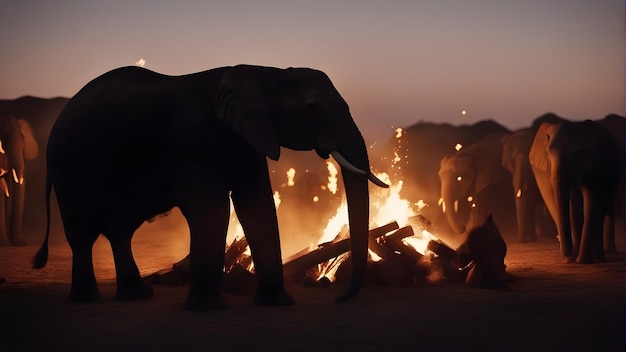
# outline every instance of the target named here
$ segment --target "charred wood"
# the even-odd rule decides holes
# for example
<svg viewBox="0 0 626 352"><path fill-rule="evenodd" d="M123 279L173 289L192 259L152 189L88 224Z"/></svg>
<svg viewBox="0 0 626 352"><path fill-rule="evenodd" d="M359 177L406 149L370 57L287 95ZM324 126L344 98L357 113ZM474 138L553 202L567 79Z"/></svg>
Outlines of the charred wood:
<svg viewBox="0 0 626 352"><path fill-rule="evenodd" d="M329 242L321 245L318 249L284 263L283 267L284 277L286 281L296 281L300 280L304 277L304 273L310 268L336 257L350 250L350 238L334 242ZM369 232L370 244L375 239L382 236L391 231L399 227L395 221L386 225L370 230Z"/></svg>

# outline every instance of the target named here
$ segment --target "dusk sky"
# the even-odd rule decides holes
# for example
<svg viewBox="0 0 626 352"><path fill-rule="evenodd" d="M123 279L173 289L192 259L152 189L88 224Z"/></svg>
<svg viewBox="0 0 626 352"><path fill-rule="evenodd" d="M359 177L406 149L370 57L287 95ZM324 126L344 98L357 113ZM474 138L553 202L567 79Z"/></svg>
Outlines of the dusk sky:
<svg viewBox="0 0 626 352"><path fill-rule="evenodd" d="M487 118L496 120L510 128L526 127L533 118L550 111L571 119L601 118L610 113L625 115L624 96L624 0L529 0L333 1L327 0L305 1L148 1L0 0L0 99L11 99L26 95L42 97L70 97L90 80L111 69L145 60L145 67L166 74L176 75L242 63L282 67L310 67L325 71L348 103L356 121L366 135L375 138L389 135L395 127L407 126L419 121L470 123Z"/></svg>

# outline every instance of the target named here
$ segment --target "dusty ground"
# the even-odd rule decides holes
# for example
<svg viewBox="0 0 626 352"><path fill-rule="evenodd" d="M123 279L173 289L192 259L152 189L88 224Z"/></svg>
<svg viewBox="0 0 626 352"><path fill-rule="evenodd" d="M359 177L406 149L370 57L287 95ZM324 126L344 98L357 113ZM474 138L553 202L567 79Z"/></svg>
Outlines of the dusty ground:
<svg viewBox="0 0 626 352"><path fill-rule="evenodd" d="M251 305L251 297L228 296L233 308L225 311L197 313L182 310L188 287L156 286L156 298L139 302L119 302L114 300L114 271L108 242L99 239L95 249L96 273L104 300L95 304L73 304L65 301L69 288L71 253L63 240L51 246L49 265L41 271L30 270L30 260L38 247L0 248L0 277L7 279L0 287L0 351L46 350L135 351L251 350L298 351L332 351L346 348L363 350L486 351L624 351L624 315L626 256L622 254L609 256L609 262L591 265L563 264L555 242L545 239L537 244L510 244L506 262L509 272L519 277L507 290L479 290L448 282L416 287L394 287L368 286L356 300L346 304L335 304L331 300L340 293L340 288L320 289L305 288L298 284L289 284L288 289L298 302L293 307L259 307ZM144 275L170 266L185 255L185 244L155 241L143 236L136 236L134 244L136 258Z"/></svg>

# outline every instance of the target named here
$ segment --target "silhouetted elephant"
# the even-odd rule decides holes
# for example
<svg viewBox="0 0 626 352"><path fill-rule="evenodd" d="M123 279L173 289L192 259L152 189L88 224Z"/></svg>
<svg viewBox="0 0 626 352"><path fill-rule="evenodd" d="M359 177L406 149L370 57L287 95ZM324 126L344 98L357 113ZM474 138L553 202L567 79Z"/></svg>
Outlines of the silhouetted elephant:
<svg viewBox="0 0 626 352"><path fill-rule="evenodd" d="M595 121L607 128L607 129L613 136L620 147L621 157L625 161L622 165L622 175L619 188L615 200L615 220L613 223L609 218L605 218L605 225L604 248L606 252L613 253L617 252L615 237L616 233L623 237L626 231L626 170L624 169L626 162L625 138L626 132L626 118L615 114L610 114L603 119Z"/></svg>
<svg viewBox="0 0 626 352"><path fill-rule="evenodd" d="M614 221L614 204L620 181L624 162L618 145L607 129L595 122L588 120L583 122L566 122L557 124L543 123L538 130L529 154L529 159L541 194L557 226L561 252L570 262L589 263L595 259L604 261L603 238L605 216Z"/></svg>
<svg viewBox="0 0 626 352"><path fill-rule="evenodd" d="M464 147L457 152L446 156L441 160L439 172L438 172L441 185L442 208L452 229L460 234L481 224L488 215L492 214L498 223L508 225L507 230L514 231L515 227L515 208L511 182L511 175L501 166L502 148L501 139L507 133L499 132L491 135L471 145Z"/></svg>
<svg viewBox="0 0 626 352"><path fill-rule="evenodd" d="M461 266L472 265L464 281L469 285L480 288L503 288L507 286L508 278L506 274L506 267L504 260L507 250L506 244L493 220L492 216L488 215L484 223L470 230L464 242L458 247L457 252Z"/></svg>
<svg viewBox="0 0 626 352"><path fill-rule="evenodd" d="M224 67L182 76L168 76L137 67L126 67L113 70L91 81L72 98L56 121L50 134L47 152L48 171L46 189L48 202L53 186L57 197L67 239L73 251L71 292L69 298L74 301L92 301L99 298L91 254L93 244L101 232L107 237L112 247L116 270L118 299L141 299L153 296L153 289L142 280L130 249L133 232L146 220L177 206L185 217L190 229L190 288L185 308L195 310L217 309L226 306L220 290L229 213L230 197L251 249L258 283L254 303L265 305L288 305L294 302L284 287L278 226L266 158L278 160L281 146L297 150L315 150L323 159L332 155L341 166L348 206L353 274L347 292L336 300L344 301L358 295L366 276L369 210L368 179L380 186L387 186L370 172L366 145L350 114L348 106L324 72L303 68L282 69L267 67L241 65L233 67ZM48 230L42 247L35 257L34 267L42 267L47 260Z"/></svg>
<svg viewBox="0 0 626 352"><path fill-rule="evenodd" d="M0 119L0 244L17 246L25 244L23 233L23 220L25 197L25 189L27 182L25 175L25 167L26 161L38 157L38 146L30 126L25 120L16 118L12 116L5 116Z"/></svg>
<svg viewBox="0 0 626 352"><path fill-rule="evenodd" d="M534 120L531 127L516 131L502 138L503 149L502 154L502 166L512 174L512 183L515 200L517 220L517 242L523 243L537 241L537 235L552 236L556 233L555 225L546 208L533 174L528 156L532 144L537 130L542 122L550 122L554 123L567 121L551 112L541 116Z"/></svg>
<svg viewBox="0 0 626 352"><path fill-rule="evenodd" d="M440 123L420 122L405 128L399 138L391 138L383 147L374 149L377 154L371 155L372 164L379 170L387 172L394 179L403 179L403 186L401 192L401 196L413 203L423 200L427 205L420 213L431 221L439 234L454 235L445 216L439 206L441 185L438 172L442 158L448 154L455 153L457 148L461 146L466 147L493 133L500 132L510 132L505 127L491 120L483 120L470 125L466 124L456 126L446 123ZM398 158L392 170L390 166L396 152Z"/></svg>

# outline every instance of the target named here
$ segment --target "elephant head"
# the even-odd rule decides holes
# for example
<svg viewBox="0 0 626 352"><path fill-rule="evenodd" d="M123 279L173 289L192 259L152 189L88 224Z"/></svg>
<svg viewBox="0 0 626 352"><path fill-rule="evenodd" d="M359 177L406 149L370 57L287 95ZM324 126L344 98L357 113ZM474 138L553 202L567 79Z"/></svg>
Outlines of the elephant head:
<svg viewBox="0 0 626 352"><path fill-rule="evenodd" d="M441 183L441 196L443 200L442 207L445 214L451 227L455 232L460 233L465 232L465 226L469 219L471 209L474 199L473 199L475 180L475 174L473 170L473 159L471 156L453 155L447 155L441 160L439 172L438 172Z"/></svg>
<svg viewBox="0 0 626 352"><path fill-rule="evenodd" d="M441 183L441 196L443 201L442 206L451 228L458 233L465 233L467 225L478 226L477 221L483 221L488 214L489 208L503 205L487 204L493 200L486 196L486 191L490 186L501 183L501 181L509 177L501 165L502 146L500 140L504 133L495 133L469 146L463 148L455 154L446 156L442 159L438 173Z"/></svg>
<svg viewBox="0 0 626 352"><path fill-rule="evenodd" d="M365 142L352 118L347 104L324 73L320 71L304 68L276 69L278 68L238 65L223 74L217 93L217 119L239 134L256 150L273 160L280 158L280 146L295 150L315 150L320 157L327 158L332 155L341 166L348 207L353 269L352 280L347 292L337 300L344 301L356 295L364 283L367 263L369 210L368 179L379 186L388 187L371 173Z"/></svg>
<svg viewBox="0 0 626 352"><path fill-rule="evenodd" d="M0 177L0 192L3 196L0 206L0 238L7 239L10 244L15 245L23 243L22 234L22 225L25 190L25 161L36 158L38 154L38 146L31 128L27 121L10 116L0 118Z"/></svg>

